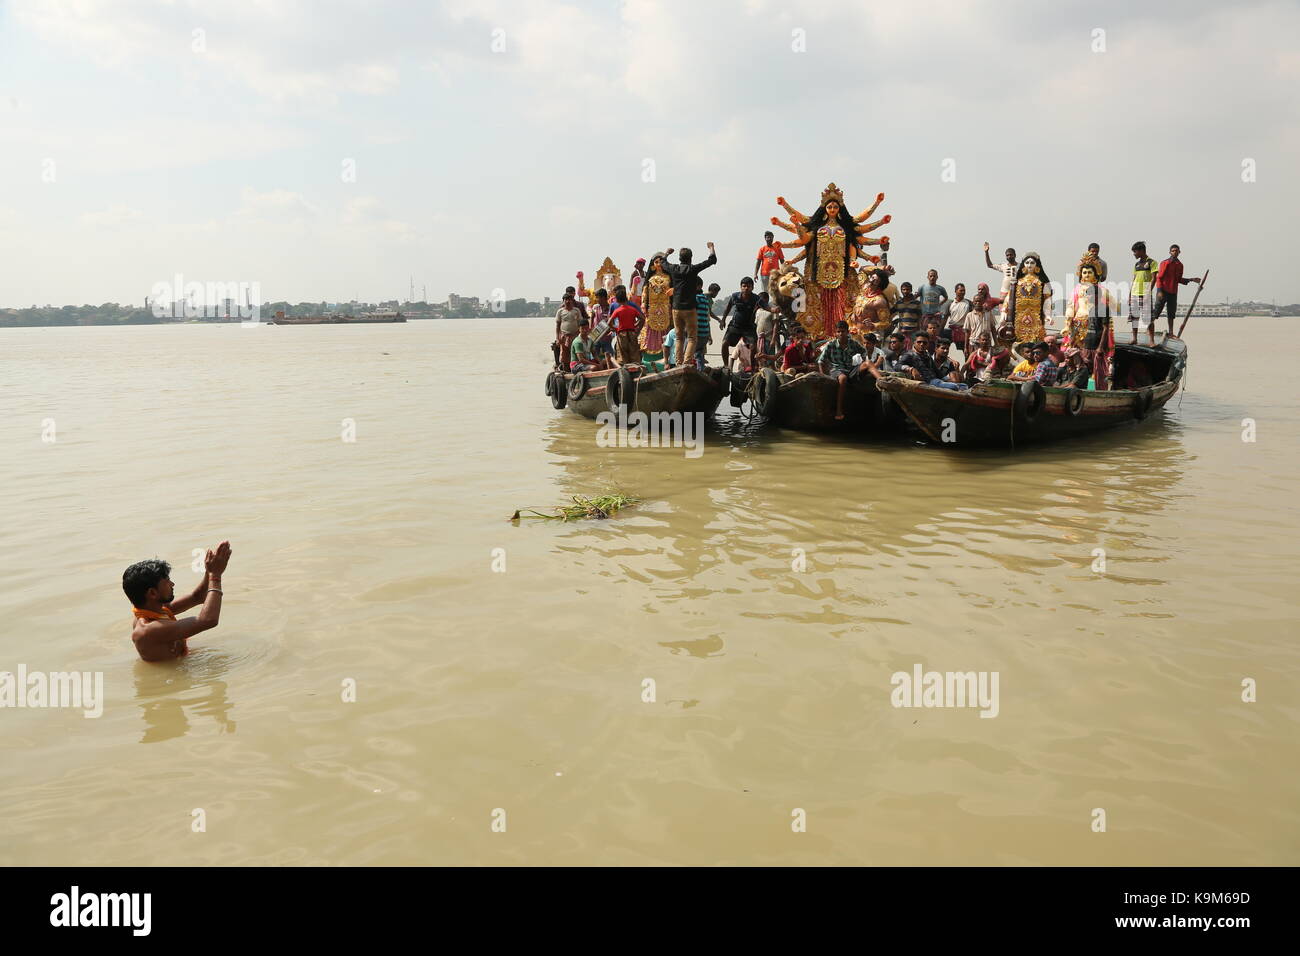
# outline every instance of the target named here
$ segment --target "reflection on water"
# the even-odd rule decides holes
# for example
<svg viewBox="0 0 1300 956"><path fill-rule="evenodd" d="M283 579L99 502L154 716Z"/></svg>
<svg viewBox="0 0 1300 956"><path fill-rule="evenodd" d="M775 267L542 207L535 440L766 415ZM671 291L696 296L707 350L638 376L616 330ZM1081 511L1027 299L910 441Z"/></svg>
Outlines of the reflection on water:
<svg viewBox="0 0 1300 956"><path fill-rule="evenodd" d="M136 661L134 667L135 698L141 709L145 727L140 739L142 743L154 743L183 736L190 731L190 713L199 718L211 718L221 733L235 733L236 723L231 716L233 705L228 695L229 687L225 678L235 658L230 654L209 649L200 649L174 661L151 663Z"/></svg>

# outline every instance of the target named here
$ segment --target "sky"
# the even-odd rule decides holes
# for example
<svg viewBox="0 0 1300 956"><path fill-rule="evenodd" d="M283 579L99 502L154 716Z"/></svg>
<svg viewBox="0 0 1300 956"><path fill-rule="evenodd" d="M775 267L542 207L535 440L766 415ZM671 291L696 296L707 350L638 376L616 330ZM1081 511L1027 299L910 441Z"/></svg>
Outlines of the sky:
<svg viewBox="0 0 1300 956"><path fill-rule="evenodd" d="M1213 267L1203 302L1247 298L1299 302L1288 239L1300 208L1300 3L912 2L905 4L779 0L410 3L388 0L0 0L0 307L140 301L160 282L256 282L263 301L363 301L428 296L557 297L579 269L591 277L606 255L627 271L635 258L668 247L717 245L719 263L706 274L729 291L749 272L779 195L809 214L831 180L859 213L882 191L899 281L938 268L942 285L990 281L981 245L1039 252L1049 278L1068 274L1089 242L1098 241L1116 279L1126 274L1132 241L1145 240L1154 255L1179 242L1189 276Z"/></svg>

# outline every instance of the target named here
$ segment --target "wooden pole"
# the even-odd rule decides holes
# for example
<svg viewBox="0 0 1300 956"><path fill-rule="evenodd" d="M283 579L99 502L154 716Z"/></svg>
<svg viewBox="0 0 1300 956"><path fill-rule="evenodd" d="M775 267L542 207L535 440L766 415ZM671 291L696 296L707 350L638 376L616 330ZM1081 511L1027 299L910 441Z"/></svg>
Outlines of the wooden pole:
<svg viewBox="0 0 1300 956"><path fill-rule="evenodd" d="M1198 289L1179 328L1177 337L1181 338L1184 329L1204 288L1206 279L1208 275L1209 270L1208 267L1198 285Z"/></svg>

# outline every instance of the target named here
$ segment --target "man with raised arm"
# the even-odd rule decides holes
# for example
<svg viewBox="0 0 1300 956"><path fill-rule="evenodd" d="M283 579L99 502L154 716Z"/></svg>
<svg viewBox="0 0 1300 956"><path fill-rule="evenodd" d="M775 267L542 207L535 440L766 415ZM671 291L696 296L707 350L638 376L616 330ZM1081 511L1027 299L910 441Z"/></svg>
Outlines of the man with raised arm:
<svg viewBox="0 0 1300 956"><path fill-rule="evenodd" d="M701 271L717 263L716 251L713 242L708 242L709 256L700 263L693 263L692 249L683 247L678 252L679 264L664 263L665 272L672 278L672 307L673 325L677 334L674 365L692 364L697 347L698 335L697 329L696 290L695 279Z"/></svg>
<svg viewBox="0 0 1300 956"><path fill-rule="evenodd" d="M154 559L138 562L124 570L122 582L123 590L133 606L132 639L142 660L156 662L178 658L188 654L187 639L218 625L222 598L221 578L231 554L230 542L222 541L215 550L206 551L204 576L192 593L179 600L175 599L170 565L165 561ZM176 614L202 604L198 617L177 619Z"/></svg>

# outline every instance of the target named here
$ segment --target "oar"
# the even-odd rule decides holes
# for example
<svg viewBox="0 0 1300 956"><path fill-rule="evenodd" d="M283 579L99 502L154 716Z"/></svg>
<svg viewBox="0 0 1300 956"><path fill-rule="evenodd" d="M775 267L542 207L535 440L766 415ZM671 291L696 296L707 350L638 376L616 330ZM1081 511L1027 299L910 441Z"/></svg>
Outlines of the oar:
<svg viewBox="0 0 1300 956"><path fill-rule="evenodd" d="M1177 337L1181 338L1184 329L1204 288L1206 279L1208 275L1209 270L1208 267L1198 285L1198 289L1179 328Z"/></svg>

